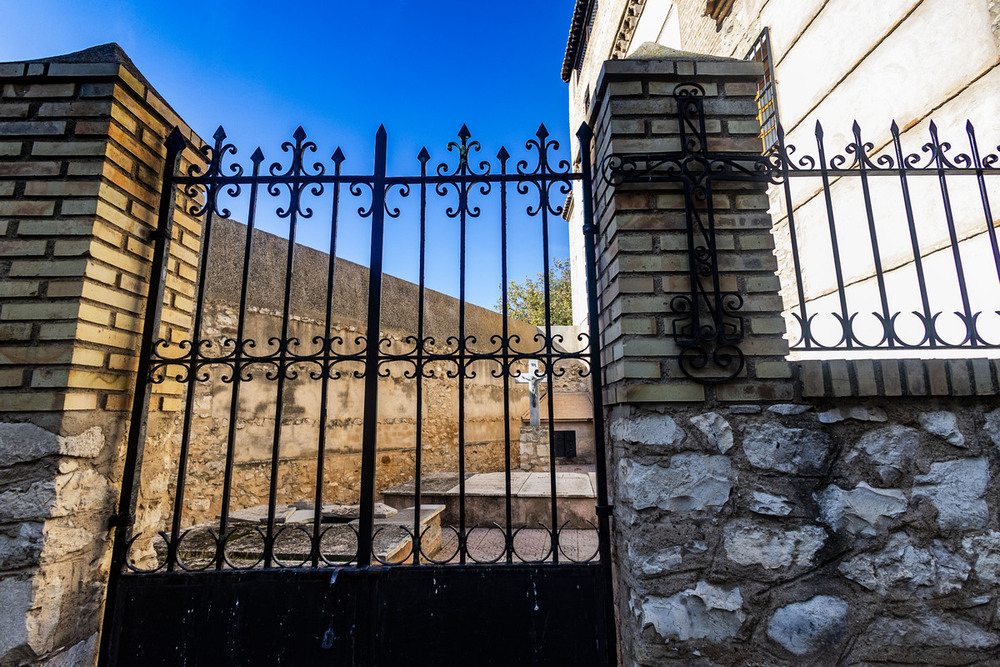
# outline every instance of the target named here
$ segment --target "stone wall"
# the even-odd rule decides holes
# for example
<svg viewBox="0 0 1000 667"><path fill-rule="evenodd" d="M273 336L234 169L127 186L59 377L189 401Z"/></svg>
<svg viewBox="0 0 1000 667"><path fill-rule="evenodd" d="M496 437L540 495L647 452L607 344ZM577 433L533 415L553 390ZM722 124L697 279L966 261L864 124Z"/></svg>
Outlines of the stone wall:
<svg viewBox="0 0 1000 667"><path fill-rule="evenodd" d="M688 665L991 664L1000 650L997 530L1000 490L994 479L1000 465L1000 408L996 359L786 361L787 350L764 192L765 184L712 184L718 248L720 283L741 296L746 366L729 381L698 383L679 372L670 304L674 296L688 294L688 259L681 243L686 227L676 183L595 184L603 363L608 411L609 466L614 509L614 559L622 665ZM755 75L748 63L677 55L670 58L605 63L590 115L596 134L593 164L602 164L607 156L677 151L676 106L668 95L679 82L698 82L705 90L706 127L710 149L741 151L755 111L745 98Z"/></svg>
<svg viewBox="0 0 1000 667"><path fill-rule="evenodd" d="M1000 595L1000 534L995 529L1000 502L1000 489L994 479L1000 468L1000 410L995 399L903 398L838 399L726 406L715 404L614 409L609 426L615 449L616 549L622 562L620 586L623 653L640 666L699 659L703 665L900 663L967 664L995 657L1000 641L997 629Z"/></svg>

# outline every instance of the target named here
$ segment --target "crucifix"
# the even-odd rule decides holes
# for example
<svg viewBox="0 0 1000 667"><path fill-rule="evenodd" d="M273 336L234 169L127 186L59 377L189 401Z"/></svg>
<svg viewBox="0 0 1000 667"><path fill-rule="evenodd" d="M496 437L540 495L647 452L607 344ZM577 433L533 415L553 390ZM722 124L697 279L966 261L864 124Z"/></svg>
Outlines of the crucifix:
<svg viewBox="0 0 1000 667"><path fill-rule="evenodd" d="M525 383L529 385L530 405L530 426L539 426L539 406L538 385L543 378L538 375L538 361L533 359L528 362L528 373L520 375L515 378L515 383Z"/></svg>

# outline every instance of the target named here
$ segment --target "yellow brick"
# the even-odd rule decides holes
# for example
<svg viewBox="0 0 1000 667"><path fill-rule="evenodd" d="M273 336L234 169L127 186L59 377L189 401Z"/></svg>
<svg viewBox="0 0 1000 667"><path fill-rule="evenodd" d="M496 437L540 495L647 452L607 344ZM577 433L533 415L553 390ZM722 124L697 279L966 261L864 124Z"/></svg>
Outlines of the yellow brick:
<svg viewBox="0 0 1000 667"><path fill-rule="evenodd" d="M0 342L8 343L15 341L24 341L31 338L31 325L23 322L7 323L0 324Z"/></svg>
<svg viewBox="0 0 1000 667"><path fill-rule="evenodd" d="M38 411L53 411L62 409L63 397L62 393L29 393L23 392L4 392L0 402L0 412L13 413L20 413Z"/></svg>
<svg viewBox="0 0 1000 667"><path fill-rule="evenodd" d="M18 141L2 141L0 144L0 156L17 156L21 154L22 142Z"/></svg>
<svg viewBox="0 0 1000 667"><path fill-rule="evenodd" d="M14 183L11 181L4 182L0 182L0 196L4 197L11 196L14 191Z"/></svg>
<svg viewBox="0 0 1000 667"><path fill-rule="evenodd" d="M127 195L119 190L111 186L105 184L100 188L99 195L100 199L105 201L120 209L124 210L127 208L129 199Z"/></svg>
<svg viewBox="0 0 1000 667"><path fill-rule="evenodd" d="M123 64L118 73L120 79L141 97L145 95L146 91L146 88Z"/></svg>
<svg viewBox="0 0 1000 667"><path fill-rule="evenodd" d="M619 400L625 402L684 402L695 401L699 402L705 400L704 387L698 384L688 383L684 384L631 385L623 387L623 394L618 396Z"/></svg>
<svg viewBox="0 0 1000 667"><path fill-rule="evenodd" d="M191 326L191 318L188 314L177 311L168 307L164 307L161 312L161 319L165 322L185 329ZM3 319L2 315L0 315L0 319Z"/></svg>
<svg viewBox="0 0 1000 667"><path fill-rule="evenodd" d="M183 278L193 283L197 280L197 271L192 267L184 264L180 264L177 268L177 273Z"/></svg>
<svg viewBox="0 0 1000 667"><path fill-rule="evenodd" d="M0 176L10 177L31 176L53 176L59 174L60 163L55 161L33 161L29 162L8 162L0 163ZM3 144L0 142L0 155L4 155L3 148Z"/></svg>
<svg viewBox="0 0 1000 667"><path fill-rule="evenodd" d="M73 95L75 90L75 85L72 83L50 84L41 84L35 83L27 86L8 84L3 88L3 97L8 98L12 97L23 98L58 97L69 97Z"/></svg>
<svg viewBox="0 0 1000 667"><path fill-rule="evenodd" d="M179 398L163 397L160 404L160 410L166 412L177 412L181 410L183 406L183 402Z"/></svg>
<svg viewBox="0 0 1000 667"><path fill-rule="evenodd" d="M46 240L40 240L4 239L0 239L0 256L7 257L44 255L46 248Z"/></svg>
<svg viewBox="0 0 1000 667"><path fill-rule="evenodd" d="M97 101L90 100L86 101L60 102L47 102L40 105L38 113L38 117L70 117L74 118L92 116L102 116L109 115L111 104L107 101Z"/></svg>
<svg viewBox="0 0 1000 667"><path fill-rule="evenodd" d="M36 261L24 260L15 260L11 265L9 273L11 277L73 276L83 276L87 267L87 260L81 259L64 259L62 260L40 260Z"/></svg>
<svg viewBox="0 0 1000 667"><path fill-rule="evenodd" d="M131 173L133 166L133 160L127 153L116 146L112 144L108 144L106 154L109 159L127 173Z"/></svg>
<svg viewBox="0 0 1000 667"><path fill-rule="evenodd" d="M72 364L77 365L101 368L105 368L105 355L103 351L79 347L74 347L72 355Z"/></svg>
<svg viewBox="0 0 1000 667"><path fill-rule="evenodd" d="M58 197L69 196L94 196L98 193L99 183L95 181L34 181L26 184L24 193L28 196L54 196Z"/></svg>
<svg viewBox="0 0 1000 667"><path fill-rule="evenodd" d="M32 151L32 155L47 156L93 156L104 155L105 151L105 143L100 141L71 141L41 142L37 141L33 143Z"/></svg>
<svg viewBox="0 0 1000 667"><path fill-rule="evenodd" d="M0 387L20 387L23 382L23 370L19 369L4 369L0 371ZM0 398L0 402L2 402L3 398Z"/></svg>
<svg viewBox="0 0 1000 667"><path fill-rule="evenodd" d="M144 297L145 297L148 291L148 284L145 282L129 274L122 274L120 278L119 285L121 288Z"/></svg>
<svg viewBox="0 0 1000 667"><path fill-rule="evenodd" d="M111 97L114 92L114 84L110 83L85 83L82 84L80 93L81 97Z"/></svg>
<svg viewBox="0 0 1000 667"><path fill-rule="evenodd" d="M109 357L108 367L113 370L119 370L135 372L138 366L138 357L119 354L111 354Z"/></svg>
<svg viewBox="0 0 1000 667"><path fill-rule="evenodd" d="M126 271L139 276L145 276L148 271L148 263L142 261L133 255L125 253L119 250L111 248L101 243L94 243L91 248L91 256L114 266L121 270Z"/></svg>
<svg viewBox="0 0 1000 667"><path fill-rule="evenodd" d="M32 325L27 323L0 323L0 342L4 342L25 341L30 339L31 333Z"/></svg>
<svg viewBox="0 0 1000 667"><path fill-rule="evenodd" d="M121 229L130 234L140 236L148 233L149 228L134 218L102 201L98 200L96 204L96 209L95 213L99 219L106 222L116 228Z"/></svg>
<svg viewBox="0 0 1000 667"><path fill-rule="evenodd" d="M123 150L125 154L140 161L151 169L156 170L162 169L163 159L122 129L116 125L112 124L109 128L109 135L114 142Z"/></svg>
<svg viewBox="0 0 1000 667"><path fill-rule="evenodd" d="M131 410L132 398L130 394L124 393L118 393L114 394L108 394L105 399L105 410L109 411L126 412Z"/></svg>
<svg viewBox="0 0 1000 667"><path fill-rule="evenodd" d="M0 283L0 298L30 297L35 296L39 293L41 284L39 281L21 281L7 280Z"/></svg>
<svg viewBox="0 0 1000 667"><path fill-rule="evenodd" d="M77 315L79 305L74 302L62 302L58 303L40 302L21 303L17 302L7 302L0 310L0 320L37 320L74 319Z"/></svg>
<svg viewBox="0 0 1000 667"><path fill-rule="evenodd" d="M95 283L85 282L81 294L82 297L111 307L114 309L120 309L135 313L139 313L142 309L142 301L134 295L117 291Z"/></svg>
<svg viewBox="0 0 1000 667"><path fill-rule="evenodd" d="M115 247L120 247L124 237L122 234L114 230L108 225L100 221L96 221L94 225L93 234L96 237Z"/></svg>
<svg viewBox="0 0 1000 667"><path fill-rule="evenodd" d="M88 176L93 177L103 175L104 169L106 168L105 161L100 159L92 160L79 160L71 161L67 169L67 175L72 176Z"/></svg>
<svg viewBox="0 0 1000 667"><path fill-rule="evenodd" d="M98 326L81 321L77 326L76 336L79 340L127 350L137 349L139 342L139 337L119 330Z"/></svg>
<svg viewBox="0 0 1000 667"><path fill-rule="evenodd" d="M171 379L167 379L162 383L154 385L154 391L159 394L164 395L171 395L178 396L183 394L186 386ZM174 368L172 369L168 369L168 376L176 375L178 368Z"/></svg>
<svg viewBox="0 0 1000 667"><path fill-rule="evenodd" d="M0 135L14 136L21 135L29 135L33 136L46 135L63 135L66 130L66 121L62 120L58 121L53 121L14 121L0 122Z"/></svg>
<svg viewBox="0 0 1000 667"><path fill-rule="evenodd" d="M148 261L151 261L153 256L153 246L148 242L141 241L133 237L129 237L127 241L127 249L131 252L142 257Z"/></svg>
<svg viewBox="0 0 1000 667"><path fill-rule="evenodd" d="M69 256L84 256L89 252L92 242L88 239L74 239L72 240L57 240L54 245L53 255L58 257Z"/></svg>
<svg viewBox="0 0 1000 667"><path fill-rule="evenodd" d="M108 325L111 321L112 314L107 309L84 303L79 304L79 316L82 320L101 325Z"/></svg>
<svg viewBox="0 0 1000 667"><path fill-rule="evenodd" d="M53 214L54 210L55 202L46 200L8 200L4 201L0 201L0 215L13 217L28 216L49 216Z"/></svg>
<svg viewBox="0 0 1000 667"><path fill-rule="evenodd" d="M173 306L181 311L189 313L193 312L195 304L193 300L184 296L175 293L173 299Z"/></svg>
<svg viewBox="0 0 1000 667"><path fill-rule="evenodd" d="M117 63L52 63L49 68L48 75L52 77L60 76L73 77L113 76L119 73L122 66Z"/></svg>
<svg viewBox="0 0 1000 667"><path fill-rule="evenodd" d="M104 373L86 370L71 369L69 372L67 386L75 388L94 389L109 391L127 391L131 385L130 379L127 375L114 373Z"/></svg>
<svg viewBox="0 0 1000 667"><path fill-rule="evenodd" d="M7 346L0 348L0 363L7 365L49 365L70 363L72 359L73 349L70 345L32 345L28 346Z"/></svg>
<svg viewBox="0 0 1000 667"><path fill-rule="evenodd" d="M63 201L60 213L64 216L76 215L85 216L92 216L96 213L97 207L97 201L93 199L85 200L73 200Z"/></svg>
<svg viewBox="0 0 1000 667"><path fill-rule="evenodd" d="M42 323L39 327L39 339L44 340L71 340L75 338L80 323L77 320L72 322L60 322L56 323L50 322Z"/></svg>
<svg viewBox="0 0 1000 667"><path fill-rule="evenodd" d="M131 116L119 102L115 101L112 105L111 110L111 115L115 122L119 124L128 132L132 134L136 133L138 128L138 124L135 119Z"/></svg>
<svg viewBox="0 0 1000 667"><path fill-rule="evenodd" d="M143 328L143 321L139 318L126 315L122 313L116 313L114 319L114 326L117 328L126 330L137 333L141 333Z"/></svg>
<svg viewBox="0 0 1000 667"><path fill-rule="evenodd" d="M72 392L66 394L63 403L63 410L94 410L97 406L97 395L92 393L84 393Z"/></svg>

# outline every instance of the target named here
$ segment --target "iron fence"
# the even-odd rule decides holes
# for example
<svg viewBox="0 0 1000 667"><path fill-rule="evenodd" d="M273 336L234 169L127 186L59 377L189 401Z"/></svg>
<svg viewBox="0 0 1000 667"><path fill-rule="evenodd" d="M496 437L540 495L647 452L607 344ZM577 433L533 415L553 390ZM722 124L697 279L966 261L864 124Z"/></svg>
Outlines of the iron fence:
<svg viewBox="0 0 1000 667"><path fill-rule="evenodd" d="M937 124L927 122L928 141L916 152L906 150L900 129L893 123L887 140L877 148L855 121L843 152L832 153L822 124L815 124L816 155L802 155L777 125L775 145L762 154L711 150L705 123L704 90L697 84L679 84L675 90L681 147L678 151L607 156L601 166L602 177L613 186L631 183L675 183L682 187L686 203L690 292L673 297L670 306L675 315L671 333L680 347L680 369L693 380L708 383L724 382L738 375L744 365L742 295L721 289L717 265L713 188L724 182L753 181L770 183L771 210L790 348L796 352L967 350L1000 348L1000 257L991 197L1000 185L997 153L982 153L972 122L964 126L968 151L960 152L940 138Z"/></svg>
<svg viewBox="0 0 1000 667"><path fill-rule="evenodd" d="M457 154L457 163L432 166L426 147L418 153L419 174L406 176L387 175L387 135L383 127L376 135L373 173L345 175L343 153L338 147L328 162L310 160L317 148L300 127L282 147L286 159L267 165L259 147L245 166L234 161L237 151L220 126L213 146L199 149L207 168L192 167L183 175L166 174L150 292L117 526L113 570L133 573L385 564L610 562L600 374L589 371L597 363L596 318L571 346L553 327L550 312L550 221L558 219L571 184L579 180L589 201L589 154L580 173L554 156L558 147L543 125L525 147L536 160L514 160L503 146L492 160L474 160L481 147L465 126L447 149ZM569 526L561 506L555 447L554 383L571 373L589 384L596 433L594 522ZM408 382L414 394L412 512L406 522L380 523L375 513L380 391L391 381ZM514 382L526 374L529 363L546 389L548 445L547 518L529 527L513 516L516 433L512 433ZM468 390L479 374L487 374L501 387L503 463L499 518L485 527L468 519ZM155 538L134 530L151 395L163 383L176 385L182 402L176 413L169 503L158 501L170 525ZM454 449L458 506L456 524L442 526L443 538L428 522L425 455L432 444L425 441L425 391L431 381L447 382L454 390L455 430L446 446ZM530 336L512 329L508 299L508 222L514 193L528 204L522 213L539 227L540 246L534 249L544 264L545 323ZM468 326L467 281L477 267L467 265L468 231L492 193L500 232L501 299L498 329L478 338ZM311 502L298 508L312 513L307 522L281 523L282 452L297 435L289 433L288 396L304 384L319 397ZM332 473L323 467L332 445L326 424L339 417L331 399L336 384L346 382L363 395L355 514L328 517L326 495ZM178 195L185 214L201 223L200 262L190 312L190 335L162 338L166 275L170 254L174 201ZM270 388L267 488L258 523L236 522L237 465L246 437L241 418L251 386L259 398L262 385ZM395 338L384 331L383 261L387 223L416 226L417 302L410 335ZM231 219L233 203L245 205L246 232L239 258L229 258L240 273L238 305L230 315L236 332L226 335L209 327L212 246L221 221ZM338 281L338 244L347 211L352 211L350 225L370 225L365 324L350 334L335 328ZM429 333L427 268L444 251L428 246L428 223L436 214L458 238L459 269L457 326L444 340ZM329 248L324 282L296 287L297 232L327 197ZM208 453L196 427L199 397L206 389L227 395L228 416L220 421L221 450ZM257 271L260 217L283 224L287 251L279 275ZM217 508L216 521L190 526L190 477L195 466L214 470L205 507ZM298 291L318 292L326 308L307 341L291 305ZM256 290L278 290L280 307L270 314L277 327L263 330L249 314ZM585 205L589 255L588 289L595 291L592 211ZM168 143L168 165L174 165L185 144L176 130ZM570 533L584 529L594 537L569 549ZM520 546L530 530L544 542L526 551ZM588 146L591 132L585 125L577 136ZM406 201L413 202L415 215L401 215ZM449 200L440 212L428 200Z"/></svg>

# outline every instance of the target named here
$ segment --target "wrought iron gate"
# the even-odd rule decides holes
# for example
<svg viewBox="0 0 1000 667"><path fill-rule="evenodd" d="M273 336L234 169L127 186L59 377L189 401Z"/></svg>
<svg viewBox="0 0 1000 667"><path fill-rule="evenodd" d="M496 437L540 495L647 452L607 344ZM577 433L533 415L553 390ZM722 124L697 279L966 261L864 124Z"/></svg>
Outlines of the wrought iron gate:
<svg viewBox="0 0 1000 667"><path fill-rule="evenodd" d="M516 160L502 147L493 161L472 159L481 148L464 126L448 151L457 153L457 164L430 169L428 149L420 150L418 176L387 175L387 132L378 130L372 174L346 175L340 148L328 162L310 160L317 148L300 128L282 148L287 163L266 164L259 147L245 166L232 161L237 152L220 127L213 146L199 149L207 169L194 165L175 173L186 142L176 128L169 141L131 424L115 531L101 651L102 664L425 664L609 665L615 662L601 380L597 331L595 261L588 126L581 127L582 170L572 171L568 162L549 163L557 146L543 127L525 145L538 161ZM590 331L568 342L554 329L550 316L549 227L574 182L578 182L585 213ZM594 521L567 515L554 449L554 383L581 377L594 401ZM511 428L515 381L531 361L547 390L548 506L534 526L518 516ZM412 503L404 520L386 521L377 505L380 396L387 383L399 381L414 389ZM526 195L533 198L522 214L537 224L544 267L545 324L527 338L507 316L509 203ZM503 468L492 473L504 489L492 506L494 521L474 518L467 487L473 457L466 394L485 376L502 395L503 437L489 446L502 453ZM469 224L483 214L478 199L495 193L502 281L498 328L484 340L471 333L467 295ZM412 334L393 337L385 329L383 258L387 226L406 223L400 208L413 201L418 274ZM444 341L431 335L426 269L438 250L428 249L427 236L435 218L458 234L459 265L457 327ZM338 471L324 470L334 446L329 425L338 420L332 394L344 382L344 406L353 393L363 392L356 504L327 502ZM301 447L287 397L305 383L319 402L314 461L295 460L313 479L310 503L282 504L287 447ZM325 285L295 286L297 232L322 206L329 216ZM223 314L209 296L216 280L210 266L216 236L244 228L229 221L236 204L247 208L241 257L227 257L236 273L218 279L238 284L238 305ZM273 394L266 415L268 459L241 478L241 457L251 421L243 417L248 395L260 396L263 387ZM450 511L428 502L426 458L435 450L457 462L454 526L435 524ZM424 397L434 382L451 383L457 429L426 443ZM336 301L343 269L366 277L366 316L361 327L337 327ZM371 225L368 268L337 260L338 240L347 225ZM312 320L293 314L292 302L302 294L323 304L325 311ZM255 267L261 243L285 252L277 272ZM228 400L228 414L206 431L203 401ZM254 496L249 475L266 481L266 501L247 509ZM258 291L277 294L277 308L253 307ZM259 232L264 224L283 225L284 242ZM259 201L268 197L281 199L269 213ZM440 212L433 199L456 198Z"/></svg>

